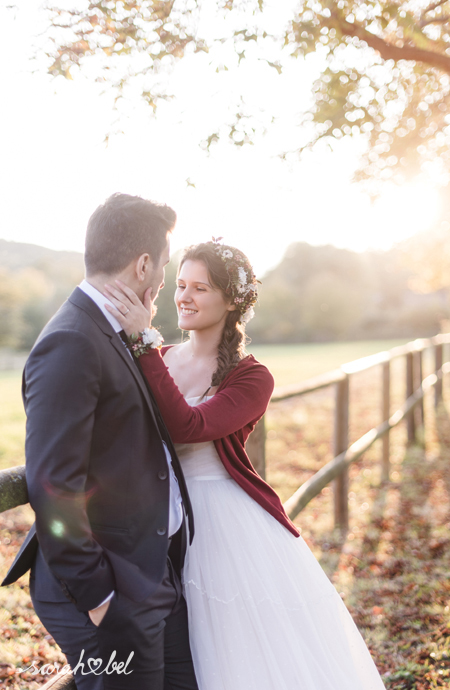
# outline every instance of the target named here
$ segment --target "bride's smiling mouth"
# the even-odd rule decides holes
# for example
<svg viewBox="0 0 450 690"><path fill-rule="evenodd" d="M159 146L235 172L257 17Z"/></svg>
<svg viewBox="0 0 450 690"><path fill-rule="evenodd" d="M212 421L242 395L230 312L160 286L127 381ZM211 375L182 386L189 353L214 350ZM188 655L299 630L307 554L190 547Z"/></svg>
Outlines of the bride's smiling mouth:
<svg viewBox="0 0 450 690"><path fill-rule="evenodd" d="M196 311L198 310L194 310L186 307L180 306L180 313L183 315L193 315L199 312Z"/></svg>

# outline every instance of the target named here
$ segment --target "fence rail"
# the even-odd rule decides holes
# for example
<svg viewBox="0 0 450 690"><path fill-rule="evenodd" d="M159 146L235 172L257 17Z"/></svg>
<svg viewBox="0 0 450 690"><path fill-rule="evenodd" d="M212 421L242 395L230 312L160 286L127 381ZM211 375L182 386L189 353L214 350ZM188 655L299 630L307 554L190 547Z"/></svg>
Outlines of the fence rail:
<svg viewBox="0 0 450 690"><path fill-rule="evenodd" d="M284 506L291 519L295 518L302 509L333 480L334 486L334 511L335 525L343 530L348 530L348 467L355 462L379 439L383 439L381 459L381 474L383 482L389 480L390 464L389 431L406 419L408 443L415 443L417 436L417 427L423 426L425 421L423 399L426 392L434 387L435 393L434 399L436 407L442 398L443 390L443 375L450 372L450 363L444 363L444 345L450 344L450 334L441 334L432 338L416 340L401 346L350 362L337 369L298 384L276 388L271 399L273 403L308 394L331 386L335 386L335 399L333 459L311 477L285 502ZM349 422L349 390L351 376L380 366L382 379L381 412L381 422L349 446L348 436ZM404 357L406 362L406 401L401 408L391 414L391 361ZM253 464L261 475L265 477L265 423L263 417L250 437L247 448ZM434 351L434 373L423 379L423 353L428 350ZM416 407L420 412L415 415Z"/></svg>

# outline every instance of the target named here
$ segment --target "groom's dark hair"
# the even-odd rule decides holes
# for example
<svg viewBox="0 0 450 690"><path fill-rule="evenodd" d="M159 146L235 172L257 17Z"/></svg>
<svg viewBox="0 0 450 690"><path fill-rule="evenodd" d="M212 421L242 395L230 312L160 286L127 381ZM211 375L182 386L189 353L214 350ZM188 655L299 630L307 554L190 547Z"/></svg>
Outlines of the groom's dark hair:
<svg viewBox="0 0 450 690"><path fill-rule="evenodd" d="M85 263L87 275L105 274L110 275L120 272L132 261L145 253L149 254L154 265L158 263L162 252L166 245L168 233L172 231L177 219L175 211L169 206L127 194L115 193L94 211L88 222L85 247Z"/></svg>

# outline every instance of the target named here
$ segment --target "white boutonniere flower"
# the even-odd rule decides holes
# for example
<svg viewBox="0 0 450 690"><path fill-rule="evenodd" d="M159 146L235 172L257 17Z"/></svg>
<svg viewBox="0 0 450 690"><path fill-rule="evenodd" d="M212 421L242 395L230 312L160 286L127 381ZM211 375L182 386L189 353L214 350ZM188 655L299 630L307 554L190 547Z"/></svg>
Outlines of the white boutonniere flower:
<svg viewBox="0 0 450 690"><path fill-rule="evenodd" d="M160 332L153 328L146 328L142 333L142 339L144 344L153 348L160 348L164 340Z"/></svg>
<svg viewBox="0 0 450 690"><path fill-rule="evenodd" d="M138 358L142 355L147 353L152 349L160 349L164 341L164 339L159 331L154 328L147 328L137 334L131 334L128 338L131 351L136 358Z"/></svg>

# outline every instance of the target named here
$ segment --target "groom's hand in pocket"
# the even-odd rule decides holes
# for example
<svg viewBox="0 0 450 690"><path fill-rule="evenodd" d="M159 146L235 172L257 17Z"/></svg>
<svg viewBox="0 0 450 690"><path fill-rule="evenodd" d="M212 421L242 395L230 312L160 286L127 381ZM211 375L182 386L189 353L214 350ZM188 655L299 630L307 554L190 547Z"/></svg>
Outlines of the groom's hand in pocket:
<svg viewBox="0 0 450 690"><path fill-rule="evenodd" d="M107 601L100 606L95 609L88 611L88 614L91 620L94 625L99 626L105 615L110 605L111 600Z"/></svg>

